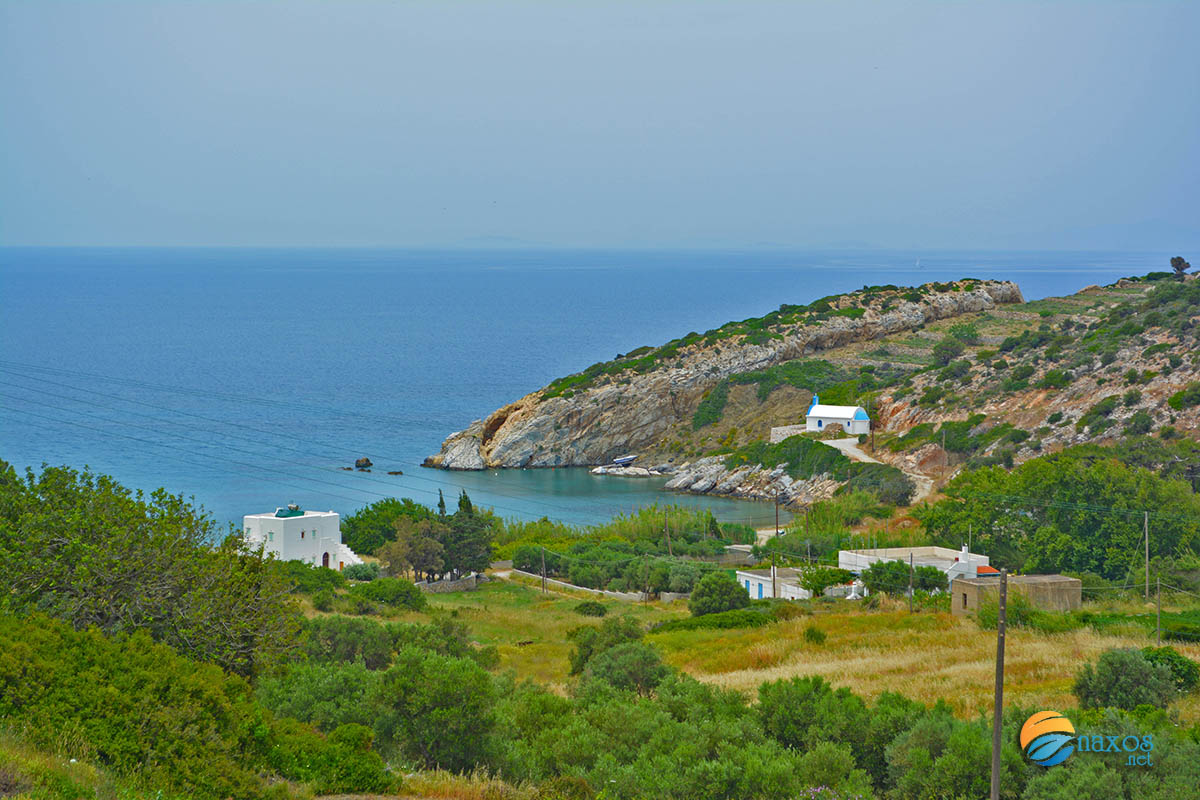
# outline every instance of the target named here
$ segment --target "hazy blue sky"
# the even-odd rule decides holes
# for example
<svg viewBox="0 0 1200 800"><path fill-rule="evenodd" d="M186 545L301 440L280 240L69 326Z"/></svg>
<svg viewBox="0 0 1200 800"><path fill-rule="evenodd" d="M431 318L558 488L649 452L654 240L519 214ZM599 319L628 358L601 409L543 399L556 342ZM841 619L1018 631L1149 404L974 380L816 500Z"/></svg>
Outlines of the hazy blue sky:
<svg viewBox="0 0 1200 800"><path fill-rule="evenodd" d="M0 242L8 244L170 244L487 245L502 237L537 244L620 246L782 245L1007 248L1182 249L1200 247L1200 2L1009 2L570 2L76 2L5 0L0 4Z"/></svg>

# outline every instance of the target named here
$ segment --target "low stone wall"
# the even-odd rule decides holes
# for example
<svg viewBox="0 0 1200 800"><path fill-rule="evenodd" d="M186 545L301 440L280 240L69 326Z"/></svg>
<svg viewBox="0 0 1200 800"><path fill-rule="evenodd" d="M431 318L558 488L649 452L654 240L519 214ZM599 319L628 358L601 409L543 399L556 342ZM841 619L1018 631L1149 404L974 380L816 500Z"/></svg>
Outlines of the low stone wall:
<svg viewBox="0 0 1200 800"><path fill-rule="evenodd" d="M579 586L547 577L545 580L547 584L562 588L603 596L637 602L643 601L646 597L644 593L608 591ZM512 572L539 581L543 580L540 575L513 568Z"/></svg>
<svg viewBox="0 0 1200 800"><path fill-rule="evenodd" d="M674 602L678 600L687 601L690 597L690 593L661 592L659 595L659 600L665 604Z"/></svg>
<svg viewBox="0 0 1200 800"><path fill-rule="evenodd" d="M804 433L807 429L805 424L793 425L770 428L769 442L773 444L781 442L788 437Z"/></svg>
<svg viewBox="0 0 1200 800"><path fill-rule="evenodd" d="M433 582L419 582L415 584L423 593L446 593L475 590L480 580L480 576L473 574L456 580L445 580Z"/></svg>

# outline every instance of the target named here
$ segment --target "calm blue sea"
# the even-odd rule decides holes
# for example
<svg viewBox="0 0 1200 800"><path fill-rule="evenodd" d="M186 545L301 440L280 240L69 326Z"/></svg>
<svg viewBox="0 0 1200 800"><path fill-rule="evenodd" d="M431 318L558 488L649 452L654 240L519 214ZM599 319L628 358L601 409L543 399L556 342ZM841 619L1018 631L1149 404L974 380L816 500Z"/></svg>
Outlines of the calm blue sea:
<svg viewBox="0 0 1200 800"><path fill-rule="evenodd" d="M432 505L440 487L452 503L460 488L506 517L550 517L585 524L664 498L657 482L592 477L582 469L449 473L417 467L448 433L551 380L631 349L868 284L909 284L966 277L1016 279L1029 300L1168 267L1169 253L785 252L454 251L235 249L7 249L0 249L0 457L21 468L49 464L89 465L141 490L159 487L193 496L223 522L290 502L345 513L385 496L407 496ZM711 507L721 519L764 522L774 514L770 505L680 496L675 501ZM376 463L370 475L340 471L360 455Z"/></svg>

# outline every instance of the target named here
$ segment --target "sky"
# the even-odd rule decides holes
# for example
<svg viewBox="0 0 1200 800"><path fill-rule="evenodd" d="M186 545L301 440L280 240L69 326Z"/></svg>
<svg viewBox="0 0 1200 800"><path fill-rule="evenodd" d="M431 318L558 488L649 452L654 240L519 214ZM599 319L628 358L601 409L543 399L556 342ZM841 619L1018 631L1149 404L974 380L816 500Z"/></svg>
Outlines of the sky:
<svg viewBox="0 0 1200 800"><path fill-rule="evenodd" d="M451 2L260 0L241 2L4 0L0 5L0 245L551 247L865 247L973 249L1195 250L1200 244L1200 2L756 2L623 2Z"/></svg>

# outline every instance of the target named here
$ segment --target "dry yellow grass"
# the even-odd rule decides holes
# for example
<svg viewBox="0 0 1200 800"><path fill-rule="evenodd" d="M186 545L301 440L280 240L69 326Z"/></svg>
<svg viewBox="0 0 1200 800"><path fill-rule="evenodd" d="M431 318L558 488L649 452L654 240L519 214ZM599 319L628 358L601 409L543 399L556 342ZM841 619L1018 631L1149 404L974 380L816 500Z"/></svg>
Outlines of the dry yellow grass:
<svg viewBox="0 0 1200 800"><path fill-rule="evenodd" d="M897 610L822 613L760 628L729 631L688 631L655 635L651 638L666 652L668 661L703 680L752 695L763 681L818 674L836 686L845 686L867 699L892 690L929 704L944 698L961 717L971 718L992 708L996 633L980 629L973 620L932 612L913 614ZM1129 632L1133 635L1104 635L1089 629L1053 634L1011 629L1006 644L1005 703L1033 708L1063 708L1077 705L1070 687L1079 668L1108 648L1146 646L1144 628ZM1172 706L1184 721L1200 720L1200 698L1191 695ZM828 635L824 643L816 646L803 640L803 630L813 624ZM1200 659L1200 646L1178 647L1194 659Z"/></svg>

